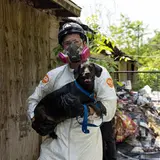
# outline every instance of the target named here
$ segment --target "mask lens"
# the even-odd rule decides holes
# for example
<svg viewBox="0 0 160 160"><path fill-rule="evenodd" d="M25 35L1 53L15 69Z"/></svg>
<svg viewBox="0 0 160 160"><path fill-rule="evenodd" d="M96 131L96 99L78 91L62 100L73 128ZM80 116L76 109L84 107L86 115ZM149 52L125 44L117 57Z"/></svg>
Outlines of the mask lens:
<svg viewBox="0 0 160 160"><path fill-rule="evenodd" d="M80 46L81 46L82 42L82 40L80 39L78 40L67 41L63 42L63 44L64 48L68 48L70 45L74 43L75 45Z"/></svg>

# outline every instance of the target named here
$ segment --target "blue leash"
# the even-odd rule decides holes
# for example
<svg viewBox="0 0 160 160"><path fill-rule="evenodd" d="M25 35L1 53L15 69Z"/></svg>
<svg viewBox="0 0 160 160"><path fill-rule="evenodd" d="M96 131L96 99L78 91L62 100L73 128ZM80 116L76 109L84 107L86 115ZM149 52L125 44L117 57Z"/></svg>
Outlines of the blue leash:
<svg viewBox="0 0 160 160"><path fill-rule="evenodd" d="M90 98L94 101L95 101L94 97L94 93L91 94L82 88L77 82L78 81L74 81L75 84L78 89Z"/></svg>
<svg viewBox="0 0 160 160"><path fill-rule="evenodd" d="M88 109L86 104L83 104L84 110L84 115L83 122L82 123L78 121L78 117L75 118L77 119L78 123L82 125L82 131L87 134L89 133L89 129L88 131L87 126L94 127L100 127L98 126L97 125L88 123ZM90 98L95 102L94 95L94 93L91 94L85 90L75 81L75 84L78 89ZM103 122L103 116L101 117L102 119ZM95 106L100 107L98 105Z"/></svg>

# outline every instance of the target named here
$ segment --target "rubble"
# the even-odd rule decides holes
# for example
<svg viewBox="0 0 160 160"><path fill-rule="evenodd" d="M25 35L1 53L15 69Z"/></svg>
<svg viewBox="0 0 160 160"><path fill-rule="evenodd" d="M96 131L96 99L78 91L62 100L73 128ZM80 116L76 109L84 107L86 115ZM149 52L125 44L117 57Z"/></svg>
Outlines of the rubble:
<svg viewBox="0 0 160 160"><path fill-rule="evenodd" d="M136 158L140 159L145 157L151 160L152 158L156 158L160 159L160 92L156 91L151 92L153 91L152 90L149 86L146 86L138 91L132 91L131 89L125 88L125 85L121 86L118 86L117 89L118 102L118 106L116 114L115 132L117 144L117 149L119 154L120 152L124 157L126 156L132 158Z"/></svg>

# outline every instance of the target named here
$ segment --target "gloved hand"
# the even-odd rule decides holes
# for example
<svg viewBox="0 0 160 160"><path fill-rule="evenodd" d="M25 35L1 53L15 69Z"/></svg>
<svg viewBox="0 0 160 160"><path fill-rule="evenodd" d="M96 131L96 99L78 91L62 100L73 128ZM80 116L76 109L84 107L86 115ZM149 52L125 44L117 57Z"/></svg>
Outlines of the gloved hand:
<svg viewBox="0 0 160 160"><path fill-rule="evenodd" d="M56 125L54 122L48 119L46 114L44 105L40 105L38 104L35 109L34 112L34 120L32 122L32 127L36 132L42 136L46 136L47 135L53 131L54 131L54 129Z"/></svg>
<svg viewBox="0 0 160 160"><path fill-rule="evenodd" d="M61 104L59 105L63 106L64 109L66 113L66 115L70 117L70 118L74 118L74 117L83 115L83 106L78 98L70 93L68 93L66 94L61 96L60 98L60 102Z"/></svg>
<svg viewBox="0 0 160 160"><path fill-rule="evenodd" d="M36 132L42 136L45 136L53 132L56 126L56 124L52 121L47 119L43 121L40 122L35 119L32 123L32 127Z"/></svg>
<svg viewBox="0 0 160 160"><path fill-rule="evenodd" d="M97 116L101 116L103 114L107 115L106 114L106 109L104 105L99 101L95 102L87 103L87 106L92 108L95 112L97 115Z"/></svg>

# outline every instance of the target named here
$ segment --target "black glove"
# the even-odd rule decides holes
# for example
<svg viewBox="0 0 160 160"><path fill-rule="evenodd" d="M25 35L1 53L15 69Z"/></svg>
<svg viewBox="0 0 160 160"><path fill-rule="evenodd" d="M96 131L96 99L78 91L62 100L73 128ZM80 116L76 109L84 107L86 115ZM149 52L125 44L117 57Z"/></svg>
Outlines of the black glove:
<svg viewBox="0 0 160 160"><path fill-rule="evenodd" d="M54 132L54 130L56 126L56 124L51 121L46 119L46 120L39 122L38 120L34 120L32 123L32 127L36 132L42 136L45 136L53 132Z"/></svg>
<svg viewBox="0 0 160 160"><path fill-rule="evenodd" d="M45 136L54 131L54 129L56 126L56 124L52 121L48 119L46 114L44 105L40 105L38 104L35 109L34 112L34 121L32 123L32 127L36 132L42 136Z"/></svg>
<svg viewBox="0 0 160 160"><path fill-rule="evenodd" d="M99 101L95 102L87 103L87 106L93 108L97 115L97 116L101 116L103 114L107 115L106 114L106 109L104 105Z"/></svg>
<svg viewBox="0 0 160 160"><path fill-rule="evenodd" d="M83 106L78 98L70 93L66 93L68 94L63 95L60 97L61 101L61 104L59 105L63 106L64 109L66 113L66 115L70 117L70 118L74 118L74 117L83 115Z"/></svg>

